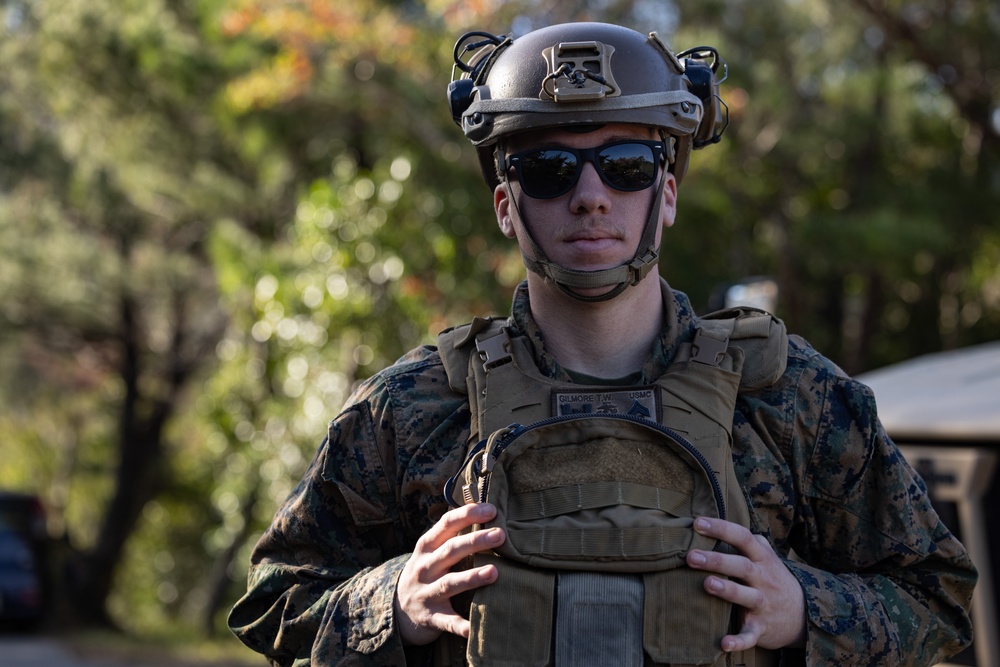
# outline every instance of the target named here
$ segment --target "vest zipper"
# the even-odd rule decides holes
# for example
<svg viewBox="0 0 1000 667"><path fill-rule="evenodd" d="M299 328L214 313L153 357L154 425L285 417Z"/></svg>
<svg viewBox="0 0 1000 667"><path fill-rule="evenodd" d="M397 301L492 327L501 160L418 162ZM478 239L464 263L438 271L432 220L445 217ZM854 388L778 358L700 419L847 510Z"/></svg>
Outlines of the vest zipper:
<svg viewBox="0 0 1000 667"><path fill-rule="evenodd" d="M481 441L473 448L466 460L466 465L477 456L484 462L476 472L479 477L488 477L495 462L503 452L515 439L528 430L584 418L595 418L591 415L563 415L551 417L526 425L515 423L505 428L506 432L499 437ZM723 492L715 472L706 458L696 447L675 431L654 421L630 415L613 413L599 415L599 419L614 419L636 423L653 428L668 436L689 452L702 468L709 478L719 512L719 518L726 520L727 514ZM486 502L489 483L488 478L480 484L480 502ZM449 503L451 503L450 487L454 486L455 476L446 485ZM464 464L461 470L466 469Z"/></svg>

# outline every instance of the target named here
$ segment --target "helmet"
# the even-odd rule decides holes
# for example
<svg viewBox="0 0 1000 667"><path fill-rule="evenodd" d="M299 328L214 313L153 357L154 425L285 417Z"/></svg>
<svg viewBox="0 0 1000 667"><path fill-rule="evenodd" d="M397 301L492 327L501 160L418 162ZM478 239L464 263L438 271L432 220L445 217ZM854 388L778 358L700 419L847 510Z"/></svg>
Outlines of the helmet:
<svg viewBox="0 0 1000 667"><path fill-rule="evenodd" d="M478 32L465 34L455 45L453 80L448 89L453 118L477 149L487 184L494 188L499 183L494 162L494 147L502 137L531 129L611 123L634 123L658 128L673 139L673 151L669 151L670 170L679 182L686 172L690 151L718 141L726 123L721 114L716 74L723 61L712 47L698 47L676 55L653 32L646 36L628 28L610 24L581 22L548 26L515 39Z"/></svg>
<svg viewBox="0 0 1000 667"><path fill-rule="evenodd" d="M713 47L699 47L675 55L653 32L647 36L630 29L610 24L581 22L549 26L515 39L482 32L467 33L455 44L453 76L447 92L453 118L476 148L486 183L493 189L507 177L501 143L505 137L530 130L549 128L590 128L610 123L632 123L657 128L663 141L668 168L678 182L684 177L691 151L718 141L726 124L721 113L716 72L725 65ZM551 263L528 230L526 237L531 253L521 253L527 268L581 301L604 301L615 297L644 278L658 262L659 250L655 243L661 196L654 197L643 232L632 259L621 266L594 271L581 271ZM596 296L579 292L605 286L613 288ZM658 190L662 195L666 175L660 177Z"/></svg>

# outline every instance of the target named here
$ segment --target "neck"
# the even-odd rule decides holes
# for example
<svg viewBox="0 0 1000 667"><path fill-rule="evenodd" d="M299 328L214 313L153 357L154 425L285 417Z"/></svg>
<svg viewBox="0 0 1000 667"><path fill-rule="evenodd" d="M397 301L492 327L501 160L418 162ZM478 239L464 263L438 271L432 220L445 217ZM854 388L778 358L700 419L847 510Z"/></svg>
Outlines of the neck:
<svg viewBox="0 0 1000 667"><path fill-rule="evenodd" d="M644 279L611 300L600 302L581 302L562 292L557 286L529 273L528 279L533 317L544 336L546 348L563 367L591 376L610 379L622 377L641 370L663 326L664 310L658 273L654 270Z"/></svg>

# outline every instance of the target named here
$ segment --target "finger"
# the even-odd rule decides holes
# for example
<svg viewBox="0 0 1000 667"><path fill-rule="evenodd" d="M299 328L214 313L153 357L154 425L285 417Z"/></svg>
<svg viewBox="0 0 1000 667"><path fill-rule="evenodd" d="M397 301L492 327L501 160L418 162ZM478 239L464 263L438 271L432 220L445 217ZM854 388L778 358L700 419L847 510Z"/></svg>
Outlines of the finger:
<svg viewBox="0 0 1000 667"><path fill-rule="evenodd" d="M499 528L489 528L491 529L476 531L455 537L449 540L434 552L435 559L439 561L449 569L456 564L469 556L482 551L492 550L500 546L505 541L505 532Z"/></svg>
<svg viewBox="0 0 1000 667"><path fill-rule="evenodd" d="M457 614L440 613L433 615L432 622L436 629L453 634L457 635L465 639L469 638L471 629L471 625L469 621Z"/></svg>
<svg viewBox="0 0 1000 667"><path fill-rule="evenodd" d="M735 604L750 611L758 610L763 602L763 595L759 589L743 585L735 581L714 576L708 576L704 583L705 590L711 595Z"/></svg>
<svg viewBox="0 0 1000 667"><path fill-rule="evenodd" d="M694 521L694 529L700 534L717 539L734 547L742 554L751 559L756 561L765 557L767 552L764 550L766 539L763 545L750 530L741 525L720 519L713 519L705 517L700 517Z"/></svg>
<svg viewBox="0 0 1000 667"><path fill-rule="evenodd" d="M737 635L727 635L723 637L720 644L724 652L731 652L744 651L756 646L760 638L760 632L752 627L744 626L741 633Z"/></svg>
<svg viewBox="0 0 1000 667"><path fill-rule="evenodd" d="M735 554L727 554L715 551L693 550L687 554L686 559L687 564L694 569L720 574L747 582L752 580L757 570L756 565L747 557Z"/></svg>
<svg viewBox="0 0 1000 667"><path fill-rule="evenodd" d="M411 619L415 629L424 634L427 629L452 633L467 638L469 630L468 621L454 609L452 602L453 597L463 592L494 583L499 575L495 566L489 565L446 575L422 589L420 605L424 612ZM420 630L421 625L425 630Z"/></svg>
<svg viewBox="0 0 1000 667"><path fill-rule="evenodd" d="M446 574L439 578L421 579L427 575L426 565L415 566L415 574L408 575L405 567L398 583L394 600L394 607L403 641L409 644L425 644L433 640L442 631L460 634L468 631L462 627L464 619L455 610L452 604L452 597L462 592L495 582L498 575L497 567L490 565ZM412 558L407 567L414 562Z"/></svg>
<svg viewBox="0 0 1000 667"><path fill-rule="evenodd" d="M470 628L468 620L459 615L449 604L437 606L433 609L425 608L422 613L416 616L407 615L403 610L397 609L397 623L404 645L421 645L429 643L435 639L443 632L447 632L468 638Z"/></svg>
<svg viewBox="0 0 1000 667"><path fill-rule="evenodd" d="M479 552L498 548L505 541L505 532L499 528L492 528L487 530L476 531L451 537L436 549L429 553L421 553L417 565L418 570L417 574L418 580L425 582L432 582L444 576L457 564L468 557Z"/></svg>
<svg viewBox="0 0 1000 667"><path fill-rule="evenodd" d="M437 549L448 540L474 525L484 523L492 519L496 513L495 507L487 503L478 503L476 504L468 504L445 512L439 520L418 540L415 550L430 551Z"/></svg>
<svg viewBox="0 0 1000 667"><path fill-rule="evenodd" d="M493 565L487 565L476 568L448 573L437 580L435 594L436 602L447 600L461 593L472 590L495 582L498 576L498 569Z"/></svg>

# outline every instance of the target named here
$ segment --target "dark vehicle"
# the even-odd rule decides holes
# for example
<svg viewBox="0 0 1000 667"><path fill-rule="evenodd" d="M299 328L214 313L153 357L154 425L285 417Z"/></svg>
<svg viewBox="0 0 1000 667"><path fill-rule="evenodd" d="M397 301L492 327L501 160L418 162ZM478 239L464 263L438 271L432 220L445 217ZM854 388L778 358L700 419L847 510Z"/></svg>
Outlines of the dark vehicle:
<svg viewBox="0 0 1000 667"><path fill-rule="evenodd" d="M37 497L27 494L0 492L0 625L29 628L42 621L46 610L45 577L45 556L48 536L43 506Z"/></svg>
<svg viewBox="0 0 1000 667"><path fill-rule="evenodd" d="M32 545L24 535L17 531L0 529L0 621L21 623L39 621L44 614L44 600L41 574Z"/></svg>

